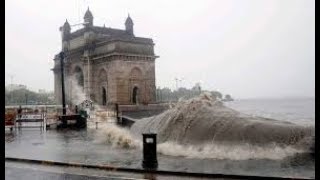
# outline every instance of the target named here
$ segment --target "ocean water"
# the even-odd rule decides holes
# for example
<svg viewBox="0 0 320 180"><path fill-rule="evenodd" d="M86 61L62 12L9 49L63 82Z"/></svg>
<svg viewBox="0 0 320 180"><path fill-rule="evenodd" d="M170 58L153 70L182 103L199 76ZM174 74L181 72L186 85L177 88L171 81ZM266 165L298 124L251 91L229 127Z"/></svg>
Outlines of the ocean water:
<svg viewBox="0 0 320 180"><path fill-rule="evenodd" d="M225 105L229 107L239 111L247 114L265 117L279 120L284 121L292 122L301 125L315 125L315 98L287 98L285 99L249 99L237 100L229 102L225 102Z"/></svg>

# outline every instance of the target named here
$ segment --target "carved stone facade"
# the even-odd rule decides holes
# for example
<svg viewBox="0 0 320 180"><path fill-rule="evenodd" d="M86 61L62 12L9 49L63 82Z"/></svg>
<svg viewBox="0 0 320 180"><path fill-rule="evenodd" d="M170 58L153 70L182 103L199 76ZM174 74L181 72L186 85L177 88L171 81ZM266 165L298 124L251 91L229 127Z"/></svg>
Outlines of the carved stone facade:
<svg viewBox="0 0 320 180"><path fill-rule="evenodd" d="M133 20L129 16L125 23L125 30L94 26L92 13L88 9L84 18L84 27L72 33L69 23L67 21L60 29L62 33L62 48L65 53L65 74L66 100L68 104L74 104L74 96L75 90L78 86L86 97L101 105L117 103L122 104L145 104L154 103L156 99L155 70L155 60L157 57L154 53L154 44L152 39L133 36ZM55 95L57 102L61 103L61 92L60 60L57 54L54 59L55 64L53 69L54 75ZM71 81L77 81L75 84Z"/></svg>

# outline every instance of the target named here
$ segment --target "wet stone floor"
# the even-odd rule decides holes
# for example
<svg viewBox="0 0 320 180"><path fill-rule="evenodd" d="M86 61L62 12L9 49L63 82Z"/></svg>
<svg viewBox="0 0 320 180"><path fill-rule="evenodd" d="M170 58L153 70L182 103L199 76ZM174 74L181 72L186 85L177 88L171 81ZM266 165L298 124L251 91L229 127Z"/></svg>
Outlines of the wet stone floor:
<svg viewBox="0 0 320 180"><path fill-rule="evenodd" d="M142 169L142 150L138 148L136 149L125 149L113 147L109 144L95 141L97 131L94 129L80 130L64 130L58 131L54 129L44 131L34 127L34 129L25 129L10 131L6 129L5 138L5 157L21 158L28 159L81 163L96 165L110 165L120 167L124 167ZM278 160L269 160L265 159L255 160L227 160L205 159L194 159L182 157L167 156L158 154L158 170L206 173L230 174L243 175L269 176L288 177L315 178L314 160L308 156L300 156ZM6 175L11 172L17 171L16 167L8 166L6 161ZM135 177L139 179L144 177Z"/></svg>

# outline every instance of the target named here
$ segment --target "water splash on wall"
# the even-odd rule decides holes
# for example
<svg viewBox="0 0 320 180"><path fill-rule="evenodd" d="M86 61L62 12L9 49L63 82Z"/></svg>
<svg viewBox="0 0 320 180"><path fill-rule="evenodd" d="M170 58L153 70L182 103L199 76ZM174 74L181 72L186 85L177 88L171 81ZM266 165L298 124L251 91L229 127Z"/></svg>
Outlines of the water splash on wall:
<svg viewBox="0 0 320 180"><path fill-rule="evenodd" d="M84 91L84 88L78 84L78 79L77 75L72 75L74 76L68 76L66 83L67 82L68 82L71 89L71 93L69 89L70 100L73 105L78 105L80 104L87 99L86 95Z"/></svg>
<svg viewBox="0 0 320 180"><path fill-rule="evenodd" d="M314 135L314 127L306 127L291 123L265 118L247 115L226 107L219 101L207 94L202 94L201 96L188 100L181 100L175 106L163 113L153 117L143 119L138 121L132 126L131 131L136 137L140 137L142 133L153 132L158 134L159 150L161 154L203 158L218 158L240 159L261 158L276 159L297 153L309 151L309 148L314 142L307 140Z"/></svg>
<svg viewBox="0 0 320 180"><path fill-rule="evenodd" d="M127 129L118 127L114 124L110 123L105 123L100 127L96 136L96 142L109 144L110 145L114 147L118 147L128 149L136 148L140 148L143 146L142 145L141 141L133 137L129 131Z"/></svg>
<svg viewBox="0 0 320 180"><path fill-rule="evenodd" d="M307 151L305 147L309 146L310 143L302 143L304 139L314 134L314 128L302 127L291 123L281 122L276 120L246 115L226 107L212 96L207 94L200 95L202 96L187 100L182 99L168 110L156 116L139 120L132 127L130 131L127 129L118 127L115 123L115 116L109 116L110 112L94 103L94 109L90 113L92 117L89 122L96 122L100 122L95 139L96 142L109 144L114 147L128 149L137 148L142 149L141 134L145 132L156 132L158 135L158 153L166 155L177 156L183 156L189 158L202 158L225 159L241 160L250 159L281 159L287 156ZM78 104L87 98L86 97L81 87L76 84L75 76L71 79L73 90L73 103ZM93 123L87 128L95 129L95 124Z"/></svg>

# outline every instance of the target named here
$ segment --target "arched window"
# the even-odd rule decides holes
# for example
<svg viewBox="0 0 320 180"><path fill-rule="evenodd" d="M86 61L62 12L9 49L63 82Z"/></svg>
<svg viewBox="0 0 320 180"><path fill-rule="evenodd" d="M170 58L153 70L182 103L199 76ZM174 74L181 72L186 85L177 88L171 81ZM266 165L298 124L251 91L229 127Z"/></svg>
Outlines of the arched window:
<svg viewBox="0 0 320 180"><path fill-rule="evenodd" d="M136 67L132 69L130 73L130 77L133 79L138 79L142 78L142 71L138 68Z"/></svg>

